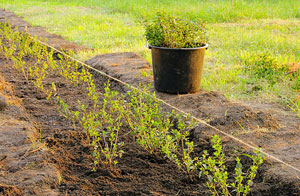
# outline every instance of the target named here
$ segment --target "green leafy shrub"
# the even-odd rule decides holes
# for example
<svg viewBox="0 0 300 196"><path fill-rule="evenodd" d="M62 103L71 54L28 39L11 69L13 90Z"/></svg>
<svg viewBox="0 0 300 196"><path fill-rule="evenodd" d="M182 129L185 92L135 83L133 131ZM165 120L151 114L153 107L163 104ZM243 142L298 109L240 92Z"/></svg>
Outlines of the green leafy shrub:
<svg viewBox="0 0 300 196"><path fill-rule="evenodd" d="M145 26L145 34L146 38L150 45L159 47L176 48L190 48L201 47L205 45L208 41L206 34L205 24L201 21L191 21L176 17L172 15L168 14L164 12L157 12L157 16L151 20L146 20L144 24Z"/></svg>
<svg viewBox="0 0 300 196"><path fill-rule="evenodd" d="M247 195L250 191L250 187L253 185L253 181L256 175L258 168L258 166L262 164L264 160L264 157L262 153L256 150L254 155L242 154L248 157L252 160L252 164L245 174L243 170L243 166L239 157L236 157L235 177L235 181L231 183L228 182L228 173L227 168L225 165L226 160L221 143L220 139L218 135L213 135L211 142L212 142L214 151L213 156L209 156L208 152L205 150L200 163L199 162L200 170L199 176L201 177L203 175L207 177L207 182L206 184L213 196L214 195L223 195L228 196L234 193L238 196L243 195L243 196ZM234 189L231 191L229 190Z"/></svg>
<svg viewBox="0 0 300 196"><path fill-rule="evenodd" d="M161 104L156 98L155 93L151 94L149 90L150 86L142 88L140 84L139 89L142 89L143 93L134 89L128 92L129 105L128 103L129 110L126 114L127 121L136 139L136 142L151 154L161 154L176 164L181 169L185 171L189 174L196 169L198 158L192 158L190 154L194 151L194 146L193 142L188 140L189 132L190 128L196 125L196 122L189 116L185 116L177 114L173 111L169 113L163 111L159 104Z"/></svg>

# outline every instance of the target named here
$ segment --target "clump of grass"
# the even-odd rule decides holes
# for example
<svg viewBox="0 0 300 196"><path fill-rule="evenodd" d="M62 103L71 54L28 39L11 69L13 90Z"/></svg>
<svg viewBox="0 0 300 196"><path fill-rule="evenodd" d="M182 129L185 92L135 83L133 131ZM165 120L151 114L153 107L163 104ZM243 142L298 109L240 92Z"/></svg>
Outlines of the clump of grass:
<svg viewBox="0 0 300 196"><path fill-rule="evenodd" d="M245 53L241 55L240 60L242 67L243 65L241 74L244 75L243 81L248 87L245 92L249 94L254 92L256 95L268 94L273 95L273 100L277 98L283 104L290 106L295 104L290 104L290 100L294 100L297 93L300 88L300 70L296 70L292 71L290 65L292 63L286 63L290 59L282 59L282 57L273 55L268 52L261 52L256 54Z"/></svg>
<svg viewBox="0 0 300 196"><path fill-rule="evenodd" d="M251 78L264 79L268 80L270 83L272 85L276 83L283 78L287 74L288 70L288 66L284 64L280 64L277 59L268 53L248 54L247 53L241 56L242 62L245 65L244 70Z"/></svg>

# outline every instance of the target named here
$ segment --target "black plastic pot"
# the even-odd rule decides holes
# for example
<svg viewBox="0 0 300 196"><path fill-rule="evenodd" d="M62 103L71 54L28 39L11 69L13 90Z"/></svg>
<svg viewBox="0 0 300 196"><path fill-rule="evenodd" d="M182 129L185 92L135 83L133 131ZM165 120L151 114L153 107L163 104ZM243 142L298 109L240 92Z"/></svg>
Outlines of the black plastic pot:
<svg viewBox="0 0 300 196"><path fill-rule="evenodd" d="M208 44L202 47L196 48L171 48L157 47L149 45L152 55L152 61L154 80L154 85L156 90L173 94L194 93L200 90L202 74L204 57L205 51L208 47Z"/></svg>

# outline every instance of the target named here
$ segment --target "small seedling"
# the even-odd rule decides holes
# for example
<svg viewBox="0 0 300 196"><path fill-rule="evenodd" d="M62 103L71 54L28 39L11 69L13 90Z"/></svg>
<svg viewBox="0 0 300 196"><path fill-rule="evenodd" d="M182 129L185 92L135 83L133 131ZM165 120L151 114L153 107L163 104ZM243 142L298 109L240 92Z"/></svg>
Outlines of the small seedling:
<svg viewBox="0 0 300 196"><path fill-rule="evenodd" d="M250 188L253 184L253 181L256 175L259 165L263 164L264 158L263 154L259 151L254 151L254 155L242 154L248 157L252 160L252 164L245 174L245 172L239 157L236 157L235 177L235 181L232 183L228 183L228 171L226 165L225 167L226 161L225 154L224 154L220 139L218 135L214 135L211 140L214 151L213 156L209 156L208 152L204 150L204 153L199 163L200 169L199 177L206 176L207 180L206 184L210 191L212 195L221 195L230 196L234 192L237 196L249 194Z"/></svg>

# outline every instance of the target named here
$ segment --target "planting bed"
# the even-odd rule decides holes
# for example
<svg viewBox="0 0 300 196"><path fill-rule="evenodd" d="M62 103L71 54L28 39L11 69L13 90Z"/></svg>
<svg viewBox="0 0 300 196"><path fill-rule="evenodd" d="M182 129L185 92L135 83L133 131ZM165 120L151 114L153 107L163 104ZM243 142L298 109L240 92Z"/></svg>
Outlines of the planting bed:
<svg viewBox="0 0 300 196"><path fill-rule="evenodd" d="M98 167L96 172L91 171L93 167L91 153L93 149L88 145L85 134L72 126L72 122L59 115L56 104L46 100L46 96L34 87L30 80L26 81L23 75L14 69L11 61L6 61L1 54L0 59L0 73L14 88L13 94L22 101L24 111L16 112L18 110L11 109L15 103L11 103L10 107L1 112L0 125L5 123L5 127L12 127L7 122L11 117L18 120L18 128L11 128L11 132L16 136L9 138L9 134L2 134L8 129L0 127L0 194L13 195L155 195L209 195L204 178L199 179L196 175L189 178L184 172L177 169L176 165L161 156L150 154L137 145L133 137L129 133L129 127L123 126L120 131L120 137L126 144L122 147L124 153L117 166L117 171L113 172L106 168ZM200 118L205 119L208 123L236 136L248 142L259 146L290 164L300 168L300 144L299 119L288 111L276 106L252 104L256 109L240 103L233 103L229 101L219 92L202 92L192 95L170 95L158 93L159 97L171 104ZM267 158L257 175L251 194L256 195L300 195L298 174L293 170L286 167ZM135 85L140 82L144 84L151 82L151 78L144 77L140 75L141 70L149 71L149 65L138 56L132 53L104 54L87 61L87 63L98 69L117 77L126 82ZM48 43L59 48L69 45L66 49L82 49L78 46L67 42L61 38L50 34L40 28L32 28L21 19L8 12L0 11L1 22L10 22L24 28L25 24L28 25L28 32L35 34L35 29L45 37L49 38ZM50 85L54 80L57 85L57 92L71 103L76 104L77 99L83 100L88 99L81 91L58 76L49 74L44 85ZM204 149L211 151L209 140L211 135L216 133L203 125L199 125L191 131L191 138L197 146L195 152L201 154ZM235 164L232 155L239 154L251 150L242 148L239 144L223 136L224 150L229 159L227 163L231 179ZM30 150L32 143L24 141L29 131L23 130L20 121L37 128L42 133L36 147ZM102 89L107 79L96 72L92 72L97 89ZM112 89L124 93L129 89L111 80ZM5 149L8 144L3 141L17 139L21 137L22 141L14 144L14 148ZM5 158L13 154L12 149L20 151L18 155L10 159ZM251 164L250 160L242 156L243 165L247 166ZM9 166L17 164L24 164L12 171ZM41 187L45 187L45 191L41 193ZM28 58L27 65L33 62ZM164 106L165 111L170 109ZM25 184L20 182L27 181Z"/></svg>
<svg viewBox="0 0 300 196"><path fill-rule="evenodd" d="M30 116L22 106L21 100L13 95L13 85L12 85L5 81L0 73L0 97L6 100L5 108L0 108L0 195L6 195L43 194L51 195L56 192L50 189L51 183L56 183L57 173L55 165L45 161L45 158L50 155L45 150L45 142L40 141L39 132L35 127L34 123L30 117ZM4 65L1 57L1 67L5 66Z"/></svg>

